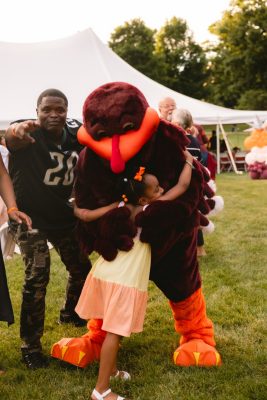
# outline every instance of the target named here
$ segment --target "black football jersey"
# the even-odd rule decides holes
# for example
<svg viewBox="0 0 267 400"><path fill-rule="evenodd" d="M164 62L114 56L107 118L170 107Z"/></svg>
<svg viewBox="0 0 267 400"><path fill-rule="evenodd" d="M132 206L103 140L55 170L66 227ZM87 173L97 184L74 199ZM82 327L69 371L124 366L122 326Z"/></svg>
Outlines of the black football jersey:
<svg viewBox="0 0 267 400"><path fill-rule="evenodd" d="M72 193L74 178L74 168L77 162L79 154L83 147L77 142L77 133L78 129L81 124L77 121L68 119L63 131L62 144L59 146L50 141L45 130L40 128L30 135L35 139L35 143L31 144L25 148L10 153L9 170L13 184L18 206L20 210L25 212L32 218L33 228L41 229L46 231L66 229L74 226L75 220L73 214L73 210L69 203L69 199Z"/></svg>

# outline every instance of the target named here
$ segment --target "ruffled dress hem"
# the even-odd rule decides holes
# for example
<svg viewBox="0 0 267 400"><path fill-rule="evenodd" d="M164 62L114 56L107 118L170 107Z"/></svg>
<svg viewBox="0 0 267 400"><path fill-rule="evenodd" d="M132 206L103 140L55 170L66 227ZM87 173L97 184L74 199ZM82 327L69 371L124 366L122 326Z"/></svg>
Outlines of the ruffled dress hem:
<svg viewBox="0 0 267 400"><path fill-rule="evenodd" d="M144 319L148 296L146 291L142 291L133 287L129 287L113 282L105 281L95 277L90 272L83 287L82 292L75 310L80 317L84 319L88 319L92 318L103 319L102 329L122 336L130 336L131 333L137 333L143 330Z"/></svg>

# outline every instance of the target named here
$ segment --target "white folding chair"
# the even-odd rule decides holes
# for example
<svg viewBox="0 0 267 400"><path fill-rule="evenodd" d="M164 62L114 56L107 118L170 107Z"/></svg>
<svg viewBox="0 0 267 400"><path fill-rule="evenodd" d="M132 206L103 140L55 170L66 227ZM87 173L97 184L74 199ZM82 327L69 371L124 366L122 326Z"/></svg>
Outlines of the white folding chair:
<svg viewBox="0 0 267 400"><path fill-rule="evenodd" d="M232 164L230 159L228 153L225 152L220 154L220 172L228 172L232 170Z"/></svg>

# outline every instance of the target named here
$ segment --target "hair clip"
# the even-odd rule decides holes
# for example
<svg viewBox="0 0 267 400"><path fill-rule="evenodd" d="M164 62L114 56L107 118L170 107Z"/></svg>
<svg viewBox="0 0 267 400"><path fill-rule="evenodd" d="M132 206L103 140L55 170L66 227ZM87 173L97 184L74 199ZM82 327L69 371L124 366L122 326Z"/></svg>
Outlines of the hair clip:
<svg viewBox="0 0 267 400"><path fill-rule="evenodd" d="M125 203L128 202L128 199L124 193L122 196L122 198Z"/></svg>
<svg viewBox="0 0 267 400"><path fill-rule="evenodd" d="M142 181L143 177L143 175L145 172L145 167L140 167L139 170L134 177L134 180Z"/></svg>

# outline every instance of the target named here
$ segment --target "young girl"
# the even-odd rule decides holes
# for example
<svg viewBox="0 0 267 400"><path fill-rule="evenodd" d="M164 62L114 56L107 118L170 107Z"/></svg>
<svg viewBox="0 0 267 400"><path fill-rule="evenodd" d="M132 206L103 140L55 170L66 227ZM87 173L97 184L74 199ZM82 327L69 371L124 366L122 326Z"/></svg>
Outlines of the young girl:
<svg viewBox="0 0 267 400"><path fill-rule="evenodd" d="M134 240L134 247L128 252L119 251L115 260L108 262L101 255L91 269L84 286L80 298L76 307L76 311L81 318L87 319L92 318L103 319L102 329L107 332L101 349L99 373L96 385L91 395L91 400L123 400L124 398L112 392L109 388L110 377L112 376L126 380L131 376L125 371L118 371L116 366L117 354L121 337L129 336L133 332L142 332L147 300L147 289L150 269L151 253L149 244L140 242L138 233ZM193 157L186 151L186 161L178 182L174 187L164 194L156 177L145 172L142 166L133 179L124 178L121 183L123 203L118 206L127 206L131 209L132 218L152 202L158 200L174 200L186 191L190 183L193 165ZM75 209L76 215L86 221L98 218L104 214L104 207L96 210ZM114 204L107 208L115 208Z"/></svg>
<svg viewBox="0 0 267 400"><path fill-rule="evenodd" d="M0 158L0 194L7 208L7 213L9 218L19 223L25 223L31 229L31 220L27 215L23 213L18 210L12 185L11 180L5 167L1 155ZM0 249L0 321L5 321L9 324L12 324L14 321L14 317L8 289L6 276L5 269L1 248ZM0 374L3 372L0 367Z"/></svg>

